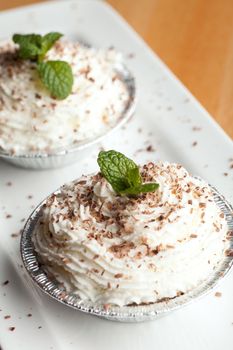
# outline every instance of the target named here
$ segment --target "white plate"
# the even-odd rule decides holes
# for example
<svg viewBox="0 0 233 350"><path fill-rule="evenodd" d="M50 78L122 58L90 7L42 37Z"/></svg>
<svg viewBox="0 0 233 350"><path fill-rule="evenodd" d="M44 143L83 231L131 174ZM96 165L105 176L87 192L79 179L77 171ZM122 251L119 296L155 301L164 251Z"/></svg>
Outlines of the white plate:
<svg viewBox="0 0 233 350"><path fill-rule="evenodd" d="M30 215L31 205L36 204L63 183L71 180L85 173L97 170L96 157L97 149L87 161L62 169L38 172L15 168L1 161L0 166L0 221L0 317L0 343L3 350L21 349L26 350L52 349L57 350L84 350L129 349L140 350L149 349L168 350L176 348L194 350L230 350L233 346L233 297L233 273L228 276L217 290L223 293L218 299L213 293L187 308L153 322L141 324L119 324L94 318L61 305L44 295L32 285L22 268L19 252L19 238L10 236L22 227L21 219ZM182 163L189 171L204 178L226 196L229 201L233 202L233 169L229 168L233 161L233 147L232 142L199 104L142 41L114 11L106 3L84 0L86 1L59 1L6 12L0 13L0 34L2 40L17 32L47 32L53 30L58 30L73 38L82 39L98 47L107 47L113 45L127 56L127 63L136 76L139 99L136 115L125 128L111 135L102 145L106 148L111 148L122 151L139 162L162 159ZM153 146L155 152L144 151L149 146ZM12 181L12 187L5 186L8 181ZM13 218L6 218L6 214L12 214ZM10 327L15 327L14 331L7 330ZM7 286L1 284L8 280ZM8 319L3 318L8 315L12 316ZM32 194L33 198L27 198Z"/></svg>

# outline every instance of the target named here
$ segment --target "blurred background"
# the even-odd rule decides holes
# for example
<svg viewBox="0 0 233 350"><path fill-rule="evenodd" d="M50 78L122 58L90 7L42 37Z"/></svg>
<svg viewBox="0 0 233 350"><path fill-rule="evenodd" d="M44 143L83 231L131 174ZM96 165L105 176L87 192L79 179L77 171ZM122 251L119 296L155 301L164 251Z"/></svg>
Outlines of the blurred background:
<svg viewBox="0 0 233 350"><path fill-rule="evenodd" d="M233 0L106 0L110 5L115 8L142 37L187 87L192 93L211 114L231 138L233 138L233 19ZM40 2L37 0L0 0L0 11L15 7Z"/></svg>

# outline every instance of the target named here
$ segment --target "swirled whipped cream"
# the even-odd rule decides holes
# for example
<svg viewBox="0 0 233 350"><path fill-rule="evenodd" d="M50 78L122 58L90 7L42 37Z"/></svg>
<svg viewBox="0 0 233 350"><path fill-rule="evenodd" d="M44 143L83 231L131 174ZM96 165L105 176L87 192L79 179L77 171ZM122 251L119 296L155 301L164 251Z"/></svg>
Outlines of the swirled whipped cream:
<svg viewBox="0 0 233 350"><path fill-rule="evenodd" d="M193 289L210 275L223 257L226 243L227 224L224 215L215 203L211 190L206 182L191 176L182 166L165 162L156 164L150 163L140 169L144 182L154 181L159 183L159 188L156 192L144 194L136 198L122 197L116 194L109 183L99 174L92 176L84 176L78 180L62 187L60 192L49 197L44 207L42 216L33 236L35 249L45 269L70 292L76 293L81 299L104 304L127 305L131 304L152 303L169 298L173 298Z"/></svg>
<svg viewBox="0 0 233 350"><path fill-rule="evenodd" d="M10 42L0 44L0 148L13 154L24 154L38 152L51 153L54 149L70 147L71 145L90 140L103 134L114 126L122 115L129 100L129 94L125 85L116 71L116 67L121 61L121 55L111 49L105 50L97 50L85 47L80 44L66 41L58 41L45 57L49 60L64 60L71 65L74 77L72 93L65 100L56 100L51 97L48 90L43 86L38 76L35 63L28 60L19 60L17 45Z"/></svg>

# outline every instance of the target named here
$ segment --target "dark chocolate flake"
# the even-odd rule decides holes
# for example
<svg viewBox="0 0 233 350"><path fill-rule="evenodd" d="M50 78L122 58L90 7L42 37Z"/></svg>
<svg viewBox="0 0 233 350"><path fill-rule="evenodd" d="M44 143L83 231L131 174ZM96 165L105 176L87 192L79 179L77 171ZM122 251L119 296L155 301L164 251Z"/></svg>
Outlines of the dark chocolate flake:
<svg viewBox="0 0 233 350"><path fill-rule="evenodd" d="M17 233L12 233L11 236L12 238L16 238L20 235Z"/></svg>
<svg viewBox="0 0 233 350"><path fill-rule="evenodd" d="M233 249L228 249L225 251L225 255L229 257L233 257Z"/></svg>
<svg viewBox="0 0 233 350"><path fill-rule="evenodd" d="M192 130L195 131L200 131L201 129L201 127L194 126L193 128L192 126Z"/></svg>
<svg viewBox="0 0 233 350"><path fill-rule="evenodd" d="M135 53L129 53L127 56L127 58L131 59L135 57Z"/></svg>
<svg viewBox="0 0 233 350"><path fill-rule="evenodd" d="M155 150L152 145L149 145L146 149L147 152L154 152Z"/></svg>
<svg viewBox="0 0 233 350"><path fill-rule="evenodd" d="M4 286L9 284L9 280L7 280L1 284Z"/></svg>

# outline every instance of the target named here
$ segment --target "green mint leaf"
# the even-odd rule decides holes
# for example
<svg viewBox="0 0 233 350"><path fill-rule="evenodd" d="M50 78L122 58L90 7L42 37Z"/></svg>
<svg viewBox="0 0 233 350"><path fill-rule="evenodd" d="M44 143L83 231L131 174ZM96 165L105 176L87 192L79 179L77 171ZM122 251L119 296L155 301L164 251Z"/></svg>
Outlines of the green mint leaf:
<svg viewBox="0 0 233 350"><path fill-rule="evenodd" d="M142 193L153 192L159 188L159 184L157 183L144 183L146 184L142 184L140 187L141 194Z"/></svg>
<svg viewBox="0 0 233 350"><path fill-rule="evenodd" d="M19 57L23 59L33 59L37 60L42 61L47 52L51 49L55 42L62 37L62 34L57 32L51 32L47 34L43 36L42 36L38 34L14 34L13 37L13 41L17 44L19 45Z"/></svg>
<svg viewBox="0 0 233 350"><path fill-rule="evenodd" d="M37 59L37 58L41 51L41 43L42 39L41 35L35 34L30 34L24 35L18 34L14 34L13 37L13 41L17 44L19 45L19 57L23 59Z"/></svg>
<svg viewBox="0 0 233 350"><path fill-rule="evenodd" d="M41 51L39 56L39 60L41 61L49 50L50 50L57 40L58 40L64 35L58 32L50 32L42 37L41 46Z"/></svg>
<svg viewBox="0 0 233 350"><path fill-rule="evenodd" d="M133 196L148 192L153 192L160 186L156 183L152 183L142 184L142 180L140 174L138 166L130 159L126 157L121 153L113 150L108 151L102 151L99 153L97 161L100 168L102 174L111 185L116 193L123 195L131 195Z"/></svg>
<svg viewBox="0 0 233 350"><path fill-rule="evenodd" d="M129 186L132 187L137 186L142 183L141 177L140 175L139 168L137 165L135 168L129 169L128 173L127 174Z"/></svg>
<svg viewBox="0 0 233 350"><path fill-rule="evenodd" d="M99 153L97 161L100 168L102 174L111 185L116 192L119 193L129 187L130 187L130 180L128 176L129 172L134 169L138 169L138 167L133 161L126 157L122 153L111 150L106 152L102 151ZM132 172L131 177L134 176Z"/></svg>
<svg viewBox="0 0 233 350"><path fill-rule="evenodd" d="M130 187L121 192L121 194L126 195L137 195L143 193L153 192L158 189L159 185L160 184L154 183L147 183L138 186L132 187Z"/></svg>
<svg viewBox="0 0 233 350"><path fill-rule="evenodd" d="M41 79L43 83L48 89L51 93L52 97L59 99L64 99L71 93L73 84L73 77L72 70L70 66L67 62L63 61L45 61L47 62L42 62L38 64L37 68Z"/></svg>

